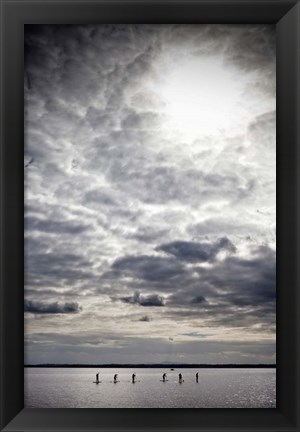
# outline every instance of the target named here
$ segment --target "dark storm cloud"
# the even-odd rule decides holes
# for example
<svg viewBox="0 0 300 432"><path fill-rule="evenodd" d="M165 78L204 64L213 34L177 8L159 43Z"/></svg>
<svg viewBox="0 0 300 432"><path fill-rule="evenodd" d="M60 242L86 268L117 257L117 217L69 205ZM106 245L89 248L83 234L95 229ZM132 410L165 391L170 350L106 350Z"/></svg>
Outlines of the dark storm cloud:
<svg viewBox="0 0 300 432"><path fill-rule="evenodd" d="M202 283L200 278L198 278L195 283L186 285L182 288L178 287L173 292L168 298L166 305L173 311L180 311L179 316L182 312L187 315L190 310L191 316L195 315L203 317L206 313L210 307L210 299L214 299L216 294L214 287L206 283Z"/></svg>
<svg viewBox="0 0 300 432"><path fill-rule="evenodd" d="M259 324L270 332L274 330L276 302L276 256L274 251L267 246L252 248L251 255L247 258L229 255L220 261L213 259L209 267L184 267L177 261L180 271L175 278L170 277L169 271L156 272L156 269L165 264L165 258L149 256L119 258L112 266L114 270L111 275L116 281L121 280L125 276L130 276L129 282L124 284L128 291L133 284L139 290L159 289L171 293L165 300L168 318L177 320L201 318L207 326L251 327ZM209 253L206 257L214 256L211 251L220 250L224 248L231 253L235 252L235 247L228 238L221 238L214 242L205 244L210 246ZM192 248L188 250L187 256L179 249L175 249L177 259L197 265L199 261L199 250L192 243ZM119 297L124 303L146 305L145 298L138 293L134 295ZM149 303L157 303L156 293ZM155 277L151 276L155 268ZM168 262L167 270L171 264Z"/></svg>
<svg viewBox="0 0 300 432"><path fill-rule="evenodd" d="M74 302L59 304L57 302L53 303L44 303L37 301L38 302L27 300L25 300L24 307L24 311L29 313L38 314L63 314L78 313L81 309L78 303Z"/></svg>
<svg viewBox="0 0 300 432"><path fill-rule="evenodd" d="M266 246L262 246L255 249L252 256L248 259L235 257L228 257L213 268L213 271L205 269L199 269L201 280L209 283L218 289L219 294L226 300L234 304L239 305L257 306L265 302L274 302L276 295L276 256L274 251Z"/></svg>
<svg viewBox="0 0 300 432"><path fill-rule="evenodd" d="M191 303L194 304L202 304L206 302L206 301L205 297L204 297L200 295L198 296L197 296L193 298L192 297Z"/></svg>
<svg viewBox="0 0 300 432"><path fill-rule="evenodd" d="M186 270L175 260L176 259L152 256L143 255L139 256L127 256L117 259L112 265L113 270L118 273L128 274L147 281L162 281L174 278L184 274Z"/></svg>
<svg viewBox="0 0 300 432"><path fill-rule="evenodd" d="M125 303L133 304L137 304L141 306L148 307L164 306L164 298L156 294L154 294L146 296L143 296L139 293L137 292L133 294L135 295L124 297L122 297L119 299Z"/></svg>
<svg viewBox="0 0 300 432"><path fill-rule="evenodd" d="M174 258L169 258L151 255L147 256L142 255L140 256L127 256L118 258L112 265L110 270L102 274L101 279L101 288L98 289L99 293L103 291L103 286L107 285L114 291L114 295L120 292L125 292L130 294L132 290L147 294L149 291L154 292L173 293L178 291L183 286L188 287L192 287L195 282L195 275L193 275L192 269L188 269L184 265Z"/></svg>
<svg viewBox="0 0 300 432"><path fill-rule="evenodd" d="M259 323L268 327L270 331L274 331L276 306L276 259L275 252L267 247L260 247L253 250L252 256L248 259L229 256L220 262L216 262L212 268L198 268L199 276L198 284L181 289L169 297L167 305L173 309L170 315L180 320L189 318L198 317L204 319L207 326L222 326L243 327L252 326ZM205 289L205 297L200 293Z"/></svg>
<svg viewBox="0 0 300 432"><path fill-rule="evenodd" d="M35 26L27 26L25 40L25 62L26 68L31 77L33 90L37 86L39 90L45 91L44 85L49 84L47 92L50 97L51 87L58 86L63 92L64 99L74 102L79 101L88 103L94 95L95 87L101 85L102 95L107 110L118 109L125 90L129 82L139 81L142 77L151 67L156 51L155 46L160 30L149 26L109 25L99 26ZM40 71L45 71L45 76L41 76Z"/></svg>
<svg viewBox="0 0 300 432"><path fill-rule="evenodd" d="M232 253L236 251L236 248L227 237L218 239L215 243L201 243L191 242L177 241L159 246L156 250L165 252L173 255L177 258L189 262L199 262L214 261L218 253L223 250L227 251Z"/></svg>

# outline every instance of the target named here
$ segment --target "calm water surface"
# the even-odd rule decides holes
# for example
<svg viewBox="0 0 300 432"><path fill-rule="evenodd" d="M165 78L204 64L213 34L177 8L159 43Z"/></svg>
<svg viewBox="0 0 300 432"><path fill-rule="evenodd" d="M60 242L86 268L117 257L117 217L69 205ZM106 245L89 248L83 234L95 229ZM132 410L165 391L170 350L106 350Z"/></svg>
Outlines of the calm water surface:
<svg viewBox="0 0 300 432"><path fill-rule="evenodd" d="M134 370L122 368L117 369L75 368L25 368L25 407L30 408L276 408L276 369L211 369L176 369L172 371L165 369L138 368ZM101 383L94 384L96 372L100 372ZM113 384L113 377L114 373L118 373L120 382ZM168 382L160 382L163 372L167 373ZM181 372L185 381L179 385L177 376ZM132 372L136 374L136 383L132 384L131 379ZM200 381L196 384L195 375L198 371Z"/></svg>

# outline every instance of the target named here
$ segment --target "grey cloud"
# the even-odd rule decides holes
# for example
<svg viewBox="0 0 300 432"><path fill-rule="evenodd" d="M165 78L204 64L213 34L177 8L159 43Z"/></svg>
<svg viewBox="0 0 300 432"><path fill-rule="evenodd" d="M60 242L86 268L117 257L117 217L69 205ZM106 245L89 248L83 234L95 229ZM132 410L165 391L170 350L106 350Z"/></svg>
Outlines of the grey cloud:
<svg viewBox="0 0 300 432"><path fill-rule="evenodd" d="M30 231L34 230L35 231L39 231L48 233L67 234L71 234L73 235L80 234L90 229L88 226L74 221L56 221L52 219L45 220L43 219L31 216L32 217L25 217L24 223L26 230Z"/></svg>
<svg viewBox="0 0 300 432"><path fill-rule="evenodd" d="M190 311L191 317L194 315L199 315L199 308L206 314L210 306L209 303L204 295L199 294L199 292L204 292L212 298L214 294L214 291L212 287L206 284L206 286L198 280L196 284L187 284L184 289L178 289L175 291L168 297L167 306L172 307L176 306L174 310L186 311L186 312ZM180 311L179 315L182 313Z"/></svg>
<svg viewBox="0 0 300 432"><path fill-rule="evenodd" d="M140 293L136 292L133 296L122 297L119 299L125 303L133 304L137 304L141 306L148 307L164 306L164 298L156 294L154 294L146 296L142 296Z"/></svg>
<svg viewBox="0 0 300 432"><path fill-rule="evenodd" d="M251 221L238 218L232 219L228 219L224 214L218 218L209 218L202 222L190 224L187 228L187 233L195 239L211 238L215 238L220 235L224 236L228 235L230 237L241 239L249 243L261 244L263 240L267 244L276 240L276 231L275 224L268 227L255 223L255 218Z"/></svg>
<svg viewBox="0 0 300 432"><path fill-rule="evenodd" d="M169 43L174 44L177 48L185 46L193 47L194 56L205 57L216 56L221 55L226 65L237 67L244 73L254 70L259 73L258 85L260 83L262 89L270 95L274 96L275 72L276 34L274 25L252 25L248 24L238 25L208 25L190 25L188 29L185 26L179 25L174 26L168 35L169 39Z"/></svg>
<svg viewBox="0 0 300 432"><path fill-rule="evenodd" d="M135 154L133 154L131 170L119 168L116 173L112 172L108 172L112 182L116 182L122 191L134 190L137 198L143 202L162 204L168 201L175 201L189 203L197 205L221 198L225 196L231 201L245 198L253 192L255 184L254 180L249 180L245 185L238 176L233 175L205 174L200 171L190 169L186 170L180 170L170 166L157 166L157 161L153 159L153 164L150 163L151 156L144 165L144 169L142 172L136 164Z"/></svg>
<svg viewBox="0 0 300 432"><path fill-rule="evenodd" d="M145 315L146 316L141 317L139 320L139 321L144 322L150 322L151 321L149 317Z"/></svg>
<svg viewBox="0 0 300 432"><path fill-rule="evenodd" d="M126 70L129 76L135 77L143 73L151 71L154 73L152 69L153 64L158 52L160 51L160 46L158 42L149 40L149 44L144 52L140 53L134 60L127 65Z"/></svg>
<svg viewBox="0 0 300 432"><path fill-rule="evenodd" d="M83 331L76 334L70 334L63 332L58 333L45 331L46 332L37 332L25 336L25 343L30 344L41 344L42 341L44 345L52 346L55 345L58 349L62 346L66 347L77 346L83 345L85 349L87 345L89 345L96 348L100 345L104 344L108 338L116 340L111 334L107 334L103 333L101 338L99 338L99 334L94 334L93 332L89 332Z"/></svg>
<svg viewBox="0 0 300 432"><path fill-rule="evenodd" d="M193 298L192 297L191 303L194 304L202 304L206 302L206 301L205 297L204 297L200 295L197 296Z"/></svg>
<svg viewBox="0 0 300 432"><path fill-rule="evenodd" d="M160 99L158 94L153 91L145 90L141 90L143 91L139 91L132 96L130 102L131 100L131 107L132 105L135 109L139 108L138 109L144 110L146 106L149 110L156 110L154 109L160 108L161 104L164 104Z"/></svg>
<svg viewBox="0 0 300 432"><path fill-rule="evenodd" d="M84 197L84 201L89 204L90 203L95 203L101 206L105 205L106 206L116 206L117 204L116 202L109 193L109 191L106 191L100 188L98 189L94 189L87 192Z"/></svg>
<svg viewBox="0 0 300 432"><path fill-rule="evenodd" d="M232 235L237 235L241 233L241 227L243 227L245 231L257 234L263 234L262 230L258 225L254 223L246 223L238 220L234 221L230 220L225 217L220 217L219 219L215 218L210 218L201 222L196 223L188 226L187 232L194 237L201 237L209 235L217 236L221 232L222 234L229 233Z"/></svg>
<svg viewBox="0 0 300 432"><path fill-rule="evenodd" d="M27 300L25 300L24 307L24 311L29 313L38 314L65 314L76 313L80 312L81 308L79 307L78 303L74 302L59 304L57 302L53 303L44 303L37 301L38 302Z"/></svg>
<svg viewBox="0 0 300 432"><path fill-rule="evenodd" d="M224 59L225 65L233 66L239 68L244 74L254 70L258 73L257 86L266 94L273 96L275 88L275 64L274 60L276 51L276 33L273 25L244 25L205 25L200 30L195 26L191 26L191 30L188 33L183 27L173 34L174 41L183 43L184 39L189 38L189 43L193 43L195 48L194 54L200 56L209 56L213 53L222 55Z"/></svg>
<svg viewBox="0 0 300 432"><path fill-rule="evenodd" d="M216 256L220 251L224 250L232 253L236 251L235 247L228 238L224 237L219 239L214 243L202 243L179 241L171 242L173 243L164 244L156 248L156 250L163 251L169 254L173 255L177 258L189 262L202 262L211 261L215 260Z"/></svg>
<svg viewBox="0 0 300 432"><path fill-rule="evenodd" d="M237 174L206 173L190 165L182 167L164 161L163 151L158 153L151 150L152 145L155 135L153 130L149 133L144 129L125 128L119 131L112 131L103 137L98 137L90 144L90 155L87 167L94 172L101 170L114 188L126 195L147 204L164 204L169 201L177 202L197 206L226 197L229 202L236 202L253 194L255 187L255 182L253 178L245 180ZM142 114L131 114L133 124L137 128ZM152 123L148 119L145 123L152 127ZM154 140L153 146L157 145Z"/></svg>
<svg viewBox="0 0 300 432"><path fill-rule="evenodd" d="M167 316L175 320L201 318L207 327L232 326L255 329L258 324L272 335L274 332L276 317L276 272L275 253L267 247L254 248L252 255L247 259L228 257L220 262L215 262L211 268L198 268L199 276L198 280L182 281L182 286L177 285L167 302Z"/></svg>
<svg viewBox="0 0 300 432"><path fill-rule="evenodd" d="M119 122L117 118L106 111L108 110L102 109L97 109L94 107L89 107L87 111L86 117L85 117L93 129L98 131L110 129L115 129L119 126Z"/></svg>
<svg viewBox="0 0 300 432"><path fill-rule="evenodd" d="M126 87L139 86L142 78L149 74L155 73L152 69L153 62L159 50L159 46L151 39L145 38L146 39L140 38L144 43L142 52L132 58L132 52L131 55L131 59L122 65L118 64L109 78L114 78L115 85L112 92L107 93L107 108L110 110L115 110L120 108L120 98L124 98L124 90Z"/></svg>
<svg viewBox="0 0 300 432"><path fill-rule="evenodd" d="M77 254L57 252L41 252L31 253L31 250L27 248L25 256L25 270L26 274L25 281L26 285L49 286L55 287L60 286L65 282L72 284L74 289L78 282L94 279L94 276L89 261Z"/></svg>
<svg viewBox="0 0 300 432"><path fill-rule="evenodd" d="M31 73L32 91L38 91L49 97L58 93L52 90L59 90L64 99L70 102L84 102L88 104L95 94L95 88L98 93L100 102L105 106L108 100L108 106L112 107L111 101L114 92L119 95L119 99L123 92L131 73L130 69L125 74L127 65L134 63L132 59L147 51L148 45L154 39L150 36L149 40L142 37L131 40L132 33L129 26L119 26L103 25L99 26L26 26L25 47L25 62L27 73ZM115 86L108 86L107 80L114 81ZM119 91L114 87L119 86Z"/></svg>
<svg viewBox="0 0 300 432"><path fill-rule="evenodd" d="M141 129L152 130L155 128L160 128L161 116L155 113L151 112L135 113L137 112L131 111L133 112L128 113L126 117L123 119L122 123L122 127L128 129Z"/></svg>
<svg viewBox="0 0 300 432"><path fill-rule="evenodd" d="M117 279L125 275L136 278L141 281L135 283L136 288L146 290L159 288L161 290L171 292L166 301L167 313L171 319L192 319L198 317L204 319L207 326L225 326L250 327L259 323L273 333L275 319L276 285L276 272L275 253L270 247L253 247L252 254L247 258L229 255L221 261L212 260L212 268L192 267L181 272L173 279L158 278L162 275L157 274L153 259L158 257L126 257L118 259L113 265L118 271L112 275ZM234 251L234 247L226 237L211 244L217 249L224 247ZM140 303L140 293L133 296L122 297L123 301L129 303ZM133 281L129 279L127 289L134 285ZM196 270L198 277L192 276ZM195 265L199 261L192 261ZM147 275L151 270L151 276Z"/></svg>
<svg viewBox="0 0 300 432"><path fill-rule="evenodd" d="M140 226L135 232L135 233L130 235L130 237L142 242L149 243L153 242L164 236L168 234L168 229L159 229L161 228L155 229L154 227L148 226Z"/></svg>
<svg viewBox="0 0 300 432"><path fill-rule="evenodd" d="M154 256L140 255L142 256L129 256L120 258L115 261L112 265L112 269L119 273L126 273L134 275L135 277L149 281L163 281L169 279L171 279L184 274L185 272L184 268L175 260L171 258L166 258Z"/></svg>
<svg viewBox="0 0 300 432"><path fill-rule="evenodd" d="M199 270L202 280L208 281L218 289L220 294L226 299L236 302L244 302L249 305L260 305L262 302L275 301L276 293L276 261L275 252L267 246L262 246L254 249L252 257L248 259L235 257L227 257L224 261L220 263L211 271L204 269Z"/></svg>
<svg viewBox="0 0 300 432"><path fill-rule="evenodd" d="M227 53L230 61L239 67L247 71L254 69L269 68L274 65L274 59L276 48L276 34L273 26L267 25L269 26L260 26L259 31L255 31L255 27L250 28L250 26L244 28L240 27L236 27L240 36L238 37L231 37L230 42L227 49ZM227 27L232 36L233 34L234 28ZM247 46L247 50L245 50L245 46Z"/></svg>
<svg viewBox="0 0 300 432"><path fill-rule="evenodd" d="M199 316L204 319L207 326L228 326L247 327L254 326L259 323L266 326L273 333L276 320L276 261L274 251L267 247L258 247L253 250L252 256L247 259L230 256L220 262L216 262L211 269L198 268L199 276L198 285L187 286L184 290L181 289L168 298L168 304L172 310L169 315L180 320ZM205 290L205 296L199 293Z"/></svg>
<svg viewBox="0 0 300 432"><path fill-rule="evenodd" d="M247 132L248 139L255 144L255 151L265 160L264 164L270 164L275 165L276 159L276 114L275 110L270 112L267 112L258 116L249 124ZM275 170L273 170L273 174L275 177Z"/></svg>
<svg viewBox="0 0 300 432"><path fill-rule="evenodd" d="M62 300L69 299L73 299L75 294L73 287L60 289L61 287L55 289L50 289L46 287L41 284L36 284L38 285L33 284L32 288L27 285L24 286L25 297L29 299L34 299L38 298L42 302L49 302L53 301L53 298L57 298L59 296ZM84 289L82 288L81 292Z"/></svg>

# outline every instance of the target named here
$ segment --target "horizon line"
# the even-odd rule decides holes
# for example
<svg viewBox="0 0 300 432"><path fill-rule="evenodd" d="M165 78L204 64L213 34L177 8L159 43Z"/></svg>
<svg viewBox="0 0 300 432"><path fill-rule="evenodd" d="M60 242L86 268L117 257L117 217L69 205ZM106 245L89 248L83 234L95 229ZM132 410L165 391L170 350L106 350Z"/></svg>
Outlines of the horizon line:
<svg viewBox="0 0 300 432"><path fill-rule="evenodd" d="M70 363L38 363L36 364L25 364L24 367L100 367L104 368L117 367L143 367L148 368L152 367L161 368L189 367L193 368L194 367L250 367L276 367L276 363L218 363L109 363L105 364L91 363L80 363L76 364Z"/></svg>

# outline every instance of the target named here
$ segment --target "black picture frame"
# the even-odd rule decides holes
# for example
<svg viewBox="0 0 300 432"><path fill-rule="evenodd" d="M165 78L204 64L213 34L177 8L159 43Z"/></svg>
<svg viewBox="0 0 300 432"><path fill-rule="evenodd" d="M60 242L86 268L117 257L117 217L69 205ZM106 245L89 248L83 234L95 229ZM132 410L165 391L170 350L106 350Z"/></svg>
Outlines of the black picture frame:
<svg viewBox="0 0 300 432"><path fill-rule="evenodd" d="M299 198L300 162L299 135L299 51L300 9L299 0L241 0L151 1L45 0L0 0L1 8L1 243L1 431L61 431L68 430L85 431L94 430L105 431L142 430L149 431L223 431L228 430L251 431L299 431L300 384L299 379L300 374L299 311ZM24 409L24 329L23 320L24 298L24 242L23 120L23 24L130 23L275 23L277 33L277 277L277 409L187 409L181 410L147 409Z"/></svg>

